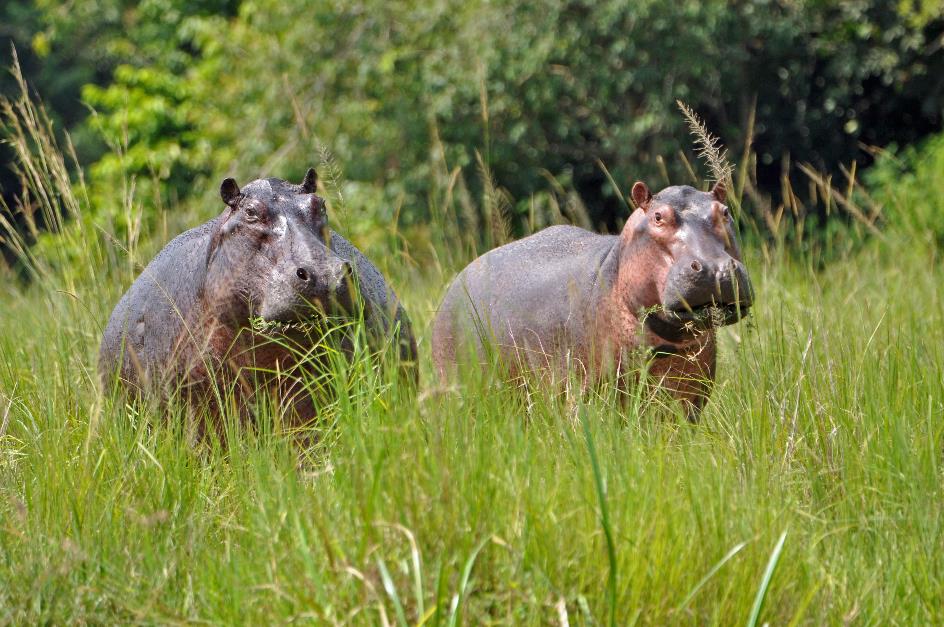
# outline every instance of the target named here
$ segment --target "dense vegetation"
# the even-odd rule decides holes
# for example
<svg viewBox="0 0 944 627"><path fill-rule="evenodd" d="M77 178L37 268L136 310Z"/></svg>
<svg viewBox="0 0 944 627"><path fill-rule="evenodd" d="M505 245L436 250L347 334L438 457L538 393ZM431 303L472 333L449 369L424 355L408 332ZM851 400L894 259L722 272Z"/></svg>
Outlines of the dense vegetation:
<svg viewBox="0 0 944 627"><path fill-rule="evenodd" d="M815 2L718 3L549 3L540 11L512 3L382 3L72 2L68 11L44 1L6 4L0 11L21 10L32 65L45 58L76 70L99 114L81 121L57 113L64 85L53 101L52 126L77 125L78 160L13 83L0 116L27 199L15 230L4 212L2 229L19 275L0 267L0 624L152 622L271 623L293 621L414 624L708 624L936 624L944 621L944 420L944 185L944 137L914 140L940 127L941 83L927 78L941 64L939 3ZM429 321L449 278L472 256L510 236L555 222L619 221L605 203L609 183L594 159L599 157L624 189L641 171L659 182L658 154L673 182L701 181L708 168L695 162L674 97L691 102L735 147L745 145L746 119L755 111L754 152L737 150L734 179L746 257L759 298L750 321L723 330L718 386L700 425L680 423L674 406L640 388L626 402L613 390L572 398L507 389L492 372L466 371L454 385L440 385L428 363ZM220 210L216 187L224 174L298 176L312 163L319 164L331 219L379 264L401 294L419 332L422 376L415 395L363 354L331 373L337 393L318 426L319 442L301 453L263 410L255 431L229 424L228 448L191 445L178 417L101 393L95 355L108 312L148 259L173 235ZM838 177L792 168L774 191L763 173L766 151L777 173L784 149L796 161L837 168ZM872 168L842 175L858 140L900 147L879 152ZM627 63L655 47L666 71L657 72L648 55L625 84L601 61ZM40 62L26 78L42 83L51 69ZM765 76L783 58L787 78Z"/></svg>
<svg viewBox="0 0 944 627"><path fill-rule="evenodd" d="M685 126L673 107L677 98L689 103L739 153L749 141L756 156L753 197L780 196L784 161L807 162L840 178L838 165L872 160L862 146L905 145L941 128L944 86L936 77L944 74L944 16L938 0L850 0L638 1L551 0L539 3L436 0L431 2L223 0L76 0L65 5L53 0L19 0L4 5L17 28L8 29L40 90L52 99L53 111L74 129L98 214L120 215L123 203L114 190L133 175L150 218L155 210L206 193L226 174L298 176L328 148L358 193L348 195L370 222L389 221L395 213L408 224L427 220L434 195L458 166L475 199L481 196L480 162L487 164L518 228L532 205L583 203L594 222L615 228L623 217L622 205L598 162L604 163L618 181L688 179L688 167L677 156L685 141ZM99 114L84 119L77 88L84 80L81 99ZM806 178L795 174L796 193L806 200Z"/></svg>

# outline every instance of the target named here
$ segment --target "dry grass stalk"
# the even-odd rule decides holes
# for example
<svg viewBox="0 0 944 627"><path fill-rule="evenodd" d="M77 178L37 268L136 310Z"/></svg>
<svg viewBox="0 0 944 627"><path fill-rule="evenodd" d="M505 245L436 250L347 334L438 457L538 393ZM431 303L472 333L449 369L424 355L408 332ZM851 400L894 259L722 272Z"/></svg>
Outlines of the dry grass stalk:
<svg viewBox="0 0 944 627"><path fill-rule="evenodd" d="M862 224L874 235L878 237L883 237L882 232L874 225L874 218L867 217L854 201L851 194L846 198L831 185L831 181L808 164L799 164L799 169L816 184L820 192L827 200L832 199L855 219ZM854 188L852 176L850 172L850 189ZM873 209L873 215L877 218L879 213Z"/></svg>
<svg viewBox="0 0 944 627"><path fill-rule="evenodd" d="M732 179L733 167L729 162L727 156L727 151L723 146L720 139L709 131L705 123L694 110L680 100L676 100L677 105L688 122L690 132L695 138L695 143L698 148L697 155L705 161L711 170L714 180L725 182L733 192L733 186L730 185Z"/></svg>

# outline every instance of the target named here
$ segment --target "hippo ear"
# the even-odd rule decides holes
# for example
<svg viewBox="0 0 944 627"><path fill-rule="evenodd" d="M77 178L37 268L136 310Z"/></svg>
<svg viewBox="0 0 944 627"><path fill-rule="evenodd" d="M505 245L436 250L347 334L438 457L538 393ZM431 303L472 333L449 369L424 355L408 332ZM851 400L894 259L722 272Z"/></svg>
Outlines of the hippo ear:
<svg viewBox="0 0 944 627"><path fill-rule="evenodd" d="M237 203L240 195L240 190L236 182L233 178L226 178L222 183L220 189L220 194L222 199L225 204L232 207Z"/></svg>
<svg viewBox="0 0 944 627"><path fill-rule="evenodd" d="M318 176L316 170L310 167L307 171L303 181L300 186L302 193L310 194L311 193L315 193L317 188Z"/></svg>
<svg viewBox="0 0 944 627"><path fill-rule="evenodd" d="M645 211L648 207L648 205L652 198L652 194L646 184L638 180L632 187L631 194L633 201L636 207L641 208Z"/></svg>
<svg viewBox="0 0 944 627"><path fill-rule="evenodd" d="M726 186L724 180L718 180L715 184L711 191L714 199L721 203L724 203L726 198Z"/></svg>

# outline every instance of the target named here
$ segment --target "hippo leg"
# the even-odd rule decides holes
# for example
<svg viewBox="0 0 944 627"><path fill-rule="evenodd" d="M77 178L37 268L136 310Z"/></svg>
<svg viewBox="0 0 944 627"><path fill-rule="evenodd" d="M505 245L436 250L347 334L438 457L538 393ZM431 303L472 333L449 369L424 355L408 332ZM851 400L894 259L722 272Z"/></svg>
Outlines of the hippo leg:
<svg viewBox="0 0 944 627"><path fill-rule="evenodd" d="M682 404L686 418L693 423L697 423L701 412L710 396L715 376L716 358L714 342L711 340L690 353L671 354L658 357L650 362L649 376Z"/></svg>
<svg viewBox="0 0 944 627"><path fill-rule="evenodd" d="M699 422L701 412L708 399L707 395L703 396L698 395L690 398L682 398L682 403L685 414L685 416L689 423L696 424Z"/></svg>

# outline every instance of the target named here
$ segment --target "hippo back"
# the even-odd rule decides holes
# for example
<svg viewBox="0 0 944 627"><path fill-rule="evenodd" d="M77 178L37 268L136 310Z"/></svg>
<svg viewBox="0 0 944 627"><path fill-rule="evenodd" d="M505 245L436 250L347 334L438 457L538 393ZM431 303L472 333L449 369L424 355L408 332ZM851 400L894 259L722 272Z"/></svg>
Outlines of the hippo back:
<svg viewBox="0 0 944 627"><path fill-rule="evenodd" d="M433 353L437 368L442 376L457 359L458 344L470 338L481 354L485 341L493 343L510 363L522 360L544 362L562 346L589 346L588 331L602 293L615 280L618 237L596 234L574 226L555 226L488 252L471 263L451 283L434 322L433 335ZM568 355L580 359L587 355Z"/></svg>

